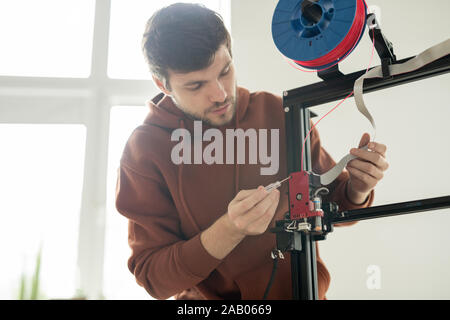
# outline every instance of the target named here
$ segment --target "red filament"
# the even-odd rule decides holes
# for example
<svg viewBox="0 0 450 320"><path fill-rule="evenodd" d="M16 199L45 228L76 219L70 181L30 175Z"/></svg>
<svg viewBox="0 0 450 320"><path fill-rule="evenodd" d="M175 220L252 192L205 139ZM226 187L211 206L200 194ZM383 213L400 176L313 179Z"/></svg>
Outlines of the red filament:
<svg viewBox="0 0 450 320"><path fill-rule="evenodd" d="M300 61L292 60L300 65L307 67L314 68L319 68L325 66L334 62L339 62L343 58L345 58L346 54L352 51L356 45L364 28L366 13L366 8L364 0L356 0L357 5L356 12L352 26L349 31L345 38L331 51L327 54L323 56L313 60L305 61Z"/></svg>

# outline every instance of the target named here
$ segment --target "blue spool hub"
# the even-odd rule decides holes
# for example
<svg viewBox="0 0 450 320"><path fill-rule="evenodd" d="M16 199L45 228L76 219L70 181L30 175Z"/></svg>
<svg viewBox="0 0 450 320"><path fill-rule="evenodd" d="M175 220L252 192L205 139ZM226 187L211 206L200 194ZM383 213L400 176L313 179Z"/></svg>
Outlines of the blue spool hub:
<svg viewBox="0 0 450 320"><path fill-rule="evenodd" d="M357 6L357 0L280 0L275 10L272 21L272 35L275 45L282 54L292 60L301 61L309 61L317 59L326 55L332 51L345 39L353 24L355 18ZM339 59L329 64L320 68L325 68L334 64ZM362 31L357 43L359 42L365 30ZM365 11L367 11L366 6L364 2Z"/></svg>

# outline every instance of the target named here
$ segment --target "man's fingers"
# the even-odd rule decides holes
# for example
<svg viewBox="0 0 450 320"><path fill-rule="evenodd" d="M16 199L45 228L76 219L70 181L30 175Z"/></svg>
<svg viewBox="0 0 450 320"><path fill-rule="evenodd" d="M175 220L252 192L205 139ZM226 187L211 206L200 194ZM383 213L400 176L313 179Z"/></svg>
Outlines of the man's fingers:
<svg viewBox="0 0 450 320"><path fill-rule="evenodd" d="M261 215L265 214L270 207L271 207L273 203L278 203L277 199L279 199L279 195L280 193L278 190L274 190L270 192L269 196L259 203L254 207L255 211L257 211L256 215L256 219L258 219L260 215Z"/></svg>
<svg viewBox="0 0 450 320"><path fill-rule="evenodd" d="M370 142L368 146L370 150L374 151L380 154L384 157L386 156L387 146L383 144L375 142Z"/></svg>
<svg viewBox="0 0 450 320"><path fill-rule="evenodd" d="M360 159L353 159L348 163L347 168L354 168L358 169L363 172L368 174L375 178L375 179L380 180L382 179L384 175L382 171L376 166L371 163L371 162L359 160Z"/></svg>
<svg viewBox="0 0 450 320"><path fill-rule="evenodd" d="M252 189L248 190L240 190L233 200L234 201L240 201L246 198L255 192L258 189Z"/></svg>
<svg viewBox="0 0 450 320"><path fill-rule="evenodd" d="M245 212L251 209L258 203L270 194L262 186L260 186L255 190L253 190L253 192L245 198L242 200L236 203L235 205L239 210L241 212Z"/></svg>
<svg viewBox="0 0 450 320"><path fill-rule="evenodd" d="M278 194L278 201L273 201L267 210L258 218L250 225L249 232L253 233L257 233L262 229L266 230L269 224L272 220L278 206L279 202L279 192Z"/></svg>
<svg viewBox="0 0 450 320"><path fill-rule="evenodd" d="M360 148L366 145L370 142L370 135L368 133L364 133L363 136L362 136L359 144L359 148Z"/></svg>
<svg viewBox="0 0 450 320"><path fill-rule="evenodd" d="M353 148L350 150L350 154L367 161L371 162L382 170L384 171L388 169L388 164L386 160L383 155L377 152L360 149Z"/></svg>
<svg viewBox="0 0 450 320"><path fill-rule="evenodd" d="M255 195L255 193L261 192L261 194L264 194L263 189L265 192L264 186L261 185L257 187L259 188L254 189L244 190L240 190L233 200L230 202L235 203L237 203L242 201L248 198L253 195L254 197Z"/></svg>
<svg viewBox="0 0 450 320"><path fill-rule="evenodd" d="M370 175L358 169L352 167L346 168L353 177L354 178L362 181L366 185L370 187L374 187L377 183L378 182L377 179L376 179Z"/></svg>
<svg viewBox="0 0 450 320"><path fill-rule="evenodd" d="M249 210L236 217L235 222L236 226L241 229L245 229L256 222L260 217L262 217L273 204L274 203L278 204L279 194L279 190L273 190L271 193Z"/></svg>
<svg viewBox="0 0 450 320"><path fill-rule="evenodd" d="M270 222L272 218L275 213L276 209L277 208L279 203L280 195L279 191L277 189L277 193L278 194L274 195L274 200L270 205L262 216L256 220L256 223L269 219L270 220L266 222Z"/></svg>

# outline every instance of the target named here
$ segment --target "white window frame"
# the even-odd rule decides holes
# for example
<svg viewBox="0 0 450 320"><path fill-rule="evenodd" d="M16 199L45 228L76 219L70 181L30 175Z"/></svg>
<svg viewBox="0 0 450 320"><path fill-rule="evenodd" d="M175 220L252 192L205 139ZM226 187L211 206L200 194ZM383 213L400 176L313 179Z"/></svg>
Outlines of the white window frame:
<svg viewBox="0 0 450 320"><path fill-rule="evenodd" d="M86 141L83 184L80 213L78 248L78 289L89 299L103 299L103 270L105 242L105 226L107 193L108 145L111 107L118 105L128 106L144 105L147 100L159 92L150 80L110 79L107 74L111 0L96 0L92 56L91 73L88 78L65 78L0 76L0 123L61 124L82 124L86 126ZM223 11L224 20L229 21L230 1L220 0Z"/></svg>

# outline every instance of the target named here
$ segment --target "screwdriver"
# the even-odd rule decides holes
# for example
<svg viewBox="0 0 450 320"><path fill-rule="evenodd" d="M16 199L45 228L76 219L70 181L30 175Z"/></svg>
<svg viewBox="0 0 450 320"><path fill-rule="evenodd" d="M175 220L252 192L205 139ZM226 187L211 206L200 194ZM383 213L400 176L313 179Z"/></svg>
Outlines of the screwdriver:
<svg viewBox="0 0 450 320"><path fill-rule="evenodd" d="M283 182L286 181L292 177L290 176L280 181L275 181L277 182L272 183L265 187L265 190L269 192L280 187Z"/></svg>

